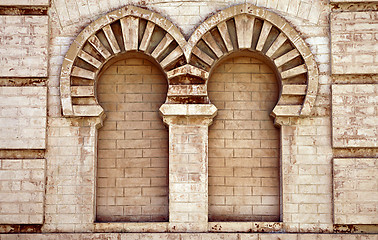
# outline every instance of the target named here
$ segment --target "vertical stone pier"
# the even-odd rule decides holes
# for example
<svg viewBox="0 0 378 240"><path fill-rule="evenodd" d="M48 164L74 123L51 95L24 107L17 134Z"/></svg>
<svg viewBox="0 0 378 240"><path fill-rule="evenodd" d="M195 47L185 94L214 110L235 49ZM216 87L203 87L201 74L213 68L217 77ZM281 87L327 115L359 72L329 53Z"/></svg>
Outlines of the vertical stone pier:
<svg viewBox="0 0 378 240"><path fill-rule="evenodd" d="M164 104L160 109L164 121L169 127L169 231L174 232L206 232L208 228L208 128L216 114L217 110L215 106L211 104Z"/></svg>

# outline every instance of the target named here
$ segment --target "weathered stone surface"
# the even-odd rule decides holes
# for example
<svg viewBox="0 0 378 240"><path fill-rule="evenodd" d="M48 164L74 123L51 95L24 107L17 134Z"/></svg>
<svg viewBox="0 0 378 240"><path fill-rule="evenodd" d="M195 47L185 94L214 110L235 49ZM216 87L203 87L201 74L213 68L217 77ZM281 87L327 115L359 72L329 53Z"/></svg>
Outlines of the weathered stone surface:
<svg viewBox="0 0 378 240"><path fill-rule="evenodd" d="M49 18L49 42L48 78L9 76L0 76L0 86L15 86L48 85L47 150L0 148L0 159L10 160L16 158L46 158L46 178L47 182L44 221L41 225L0 225L0 232L20 231L65 232L79 232L84 234L0 235L1 239L39 238L44 239L90 239L204 239L252 239L340 239L376 240L378 235L310 234L316 232L377 232L377 225L334 225L332 158L376 157L378 148L374 148L370 139L365 149L366 138L358 140L358 146L352 149L347 145L332 149L332 102L331 85L351 83L360 85L377 84L377 74L352 75L330 75L331 63L329 14L345 14L346 19L336 19L348 27L366 22L373 30L366 31L366 27L352 30L357 33L350 43L340 40L340 45L352 44L355 48L375 31L377 6L373 1L337 4L324 0L238 0L170 1L162 0L130 1L108 0L53 0L50 8L25 4L48 2L44 0L16 0L4 7L4 0L0 2L0 28L8 31L4 38L0 36L0 48L12 49L9 44L26 49L26 55L17 51L4 54L6 61L24 58L34 46L25 46L24 39L38 34L23 28L23 17ZM247 120L248 110L255 117L271 103L262 96L270 96L272 89L260 83L267 81L262 74L253 75L248 81L254 83L250 104L247 100L245 70L266 71L268 67L261 63L257 68L234 67L244 65L242 58L232 67L217 63L229 54L238 57L247 52L253 57L264 55L274 61L271 66L282 83L281 96L272 118ZM149 220L160 221L153 213L166 213L167 201L156 195L169 193L162 186L159 175L163 167L167 169L168 150L164 145L173 148L169 158L175 164L172 183L186 187L172 190L172 217L164 222L96 222L96 199L105 197L108 208L117 212L120 201L128 203L117 215L128 214L127 209L142 209L140 214L135 214L130 221ZM351 103L345 103L339 116L349 121L359 114L347 112L349 105L357 109L359 105L369 108L358 124L351 126L358 134L371 134L370 127L366 128L366 121L376 120L375 94L364 90L364 94L349 92L340 96L351 96ZM258 202L279 206L279 222L249 222L252 217L246 213ZM166 79L151 77L144 68L137 64L123 69L113 64L119 60L138 61L139 55L165 67ZM207 212L201 210L216 202L226 216L232 210L236 219L244 214L245 222L211 222L205 227ZM348 62L348 55L332 62L352 70L365 63L364 71L370 66L366 55L372 56L377 53L374 48L368 52L356 53L358 64ZM168 79L168 97L161 109L165 123L174 127L172 142L162 136L167 133L159 116L159 108L164 100L157 101L166 90L159 87L157 83ZM248 130L236 129L231 135L228 128L245 126L263 131L270 129L274 122L282 131L276 136L280 143L272 142L273 134L262 132L248 136ZM197 195L200 186L223 186L230 183L231 173L236 179L233 193L229 189L213 191L212 200L206 201L206 190ZM220 110L213 126L219 135L210 137L208 151L205 146L207 132L193 127L207 128L218 109L212 103L212 99ZM210 178L205 178L207 154L212 156L212 164L223 165L218 173L210 172ZM108 79L111 83L104 87L96 82L103 75L102 65L110 72ZM120 19L131 15L138 21L126 22L123 33ZM17 74L40 71L43 67L29 70L19 67L16 62ZM264 154L273 154L280 153L273 165ZM217 96L209 100L207 85L215 90ZM170 231L199 231L216 233L166 233ZM8 21L6 14L42 14L38 16L11 16ZM229 159L239 158L238 164L250 164L246 167L235 166ZM280 172L279 180L272 180L271 169ZM0 205L1 211L15 209L7 203ZM262 184L249 190L242 185L256 183ZM223 159L214 151L214 147L227 154ZM104 118L103 109L108 109L103 128L99 130ZM213 86L211 81L216 74L219 82ZM135 192L121 184L135 185ZM247 232L293 232L251 234ZM256 177L257 169L263 169L264 174ZM271 208L256 208L268 214ZM271 194L280 184L280 193ZM248 149L253 157L243 158L238 156L248 155ZM223 110L231 108L236 110L231 114ZM365 168L358 179L367 176ZM125 42L132 51L125 53ZM364 51L376 43L368 42ZM12 174L13 181L23 175ZM115 150L118 144L122 149L122 154ZM160 234L145 234L140 232L160 232ZM141 7L128 7L129 2ZM188 36L198 27L192 38ZM143 114L147 106L150 114ZM120 98L119 90L126 94ZM118 232L113 234L92 232ZM246 232L241 234L220 232ZM187 182L181 176L189 176ZM149 204L159 208L148 208ZM180 165L181 160L189 162ZM21 173L21 168L13 172ZM192 152L199 149L202 153Z"/></svg>
<svg viewBox="0 0 378 240"><path fill-rule="evenodd" d="M332 74L378 74L378 43L377 39L378 23L378 11L370 11L368 12L335 12L330 15L331 40L332 58Z"/></svg>
<svg viewBox="0 0 378 240"><path fill-rule="evenodd" d="M378 173L378 158L335 158L333 161L333 172L334 178L333 183L334 205L334 220L336 224L378 224L378 183L377 179Z"/></svg>
<svg viewBox="0 0 378 240"><path fill-rule="evenodd" d="M372 0L357 0L359 1L353 0L330 0L331 3L356 3L354 2L364 3L376 2L378 1Z"/></svg>
<svg viewBox="0 0 378 240"><path fill-rule="evenodd" d="M58 239L100 239L119 240L117 239L126 240L141 240L148 239L165 240L167 239L172 240L176 239L189 240L225 240L223 239L232 240L276 240L308 240L312 239L331 240L343 240L347 239L368 240L376 240L378 236L377 234L319 234L297 233L286 234L282 233L259 233L261 234L253 233L70 233L52 233L46 234L2 234L2 239L8 240L15 239L34 239L32 238L43 240Z"/></svg>
<svg viewBox="0 0 378 240"><path fill-rule="evenodd" d="M48 16L6 16L2 15L0 18L0 77L47 77L48 51Z"/></svg>
<svg viewBox="0 0 378 240"><path fill-rule="evenodd" d="M0 2L0 6L48 6L50 2L50 0L3 0Z"/></svg>
<svg viewBox="0 0 378 240"><path fill-rule="evenodd" d="M279 188L280 184L279 177L279 147L280 131L275 126L270 114L279 97L277 81L272 69L258 59L247 56L242 56L228 59L218 66L209 81L208 88L210 100L218 109L218 114L209 130L209 221L279 221ZM225 231L232 228L228 225L219 227Z"/></svg>
<svg viewBox="0 0 378 240"><path fill-rule="evenodd" d="M97 221L103 222L158 221L162 222L168 220L168 130L164 125L157 111L159 106L165 102L167 87L166 79L159 70L149 61L140 58L138 59L127 59L114 63L111 68L104 72L98 83L98 101L104 108L107 117L104 121L104 126L99 131L98 143L97 194L96 202L97 206Z"/></svg>
<svg viewBox="0 0 378 240"><path fill-rule="evenodd" d="M332 117L333 147L371 147L375 148L378 147L378 113L378 84L334 84L332 87Z"/></svg>
<svg viewBox="0 0 378 240"><path fill-rule="evenodd" d="M45 182L45 159L0 159L0 224L42 224L44 217L44 204Z"/></svg>
<svg viewBox="0 0 378 240"><path fill-rule="evenodd" d="M47 114L46 110L47 106L47 91L46 87L0 87L0 149L46 149L46 120Z"/></svg>

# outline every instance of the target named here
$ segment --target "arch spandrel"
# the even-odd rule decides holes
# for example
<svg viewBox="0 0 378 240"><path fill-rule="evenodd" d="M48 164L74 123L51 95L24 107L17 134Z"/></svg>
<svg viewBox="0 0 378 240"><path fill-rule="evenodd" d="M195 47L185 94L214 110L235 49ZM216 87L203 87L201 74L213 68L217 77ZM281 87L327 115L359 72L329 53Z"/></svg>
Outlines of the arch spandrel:
<svg viewBox="0 0 378 240"><path fill-rule="evenodd" d="M114 57L129 51L147 54L159 64L166 75L169 83L166 103L195 104L210 104L207 92L207 81L215 65L222 59L233 52L248 50L265 56L276 68L279 74L281 89L280 99L272 112L272 116L304 116L309 115L314 104L318 86L318 69L312 53L297 31L286 21L276 14L250 4L243 4L228 8L210 17L196 29L187 42L177 27L160 15L151 11L131 6L127 6L110 13L98 19L86 27L78 36L72 44L63 62L60 81L63 116L100 116L103 112L102 107L97 103L95 92L96 80L103 66ZM161 29L162 35L156 44L151 48L151 42L156 29ZM93 98L94 102L88 104L77 99L86 97ZM119 24L122 41L112 26ZM135 29L142 31L137 34L132 34ZM219 34L214 36L213 30Z"/></svg>

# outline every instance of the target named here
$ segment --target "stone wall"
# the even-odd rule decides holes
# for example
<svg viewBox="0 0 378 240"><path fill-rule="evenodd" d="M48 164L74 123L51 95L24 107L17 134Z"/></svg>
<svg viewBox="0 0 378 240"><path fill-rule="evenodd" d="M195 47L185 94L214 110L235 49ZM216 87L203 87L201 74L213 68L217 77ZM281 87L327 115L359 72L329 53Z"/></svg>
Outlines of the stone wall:
<svg viewBox="0 0 378 240"><path fill-rule="evenodd" d="M158 68L148 61L143 59L127 59L115 63L105 71L99 80L98 87L98 98L100 103L104 108L107 116L104 122L104 126L99 130L98 145L97 185L97 221L167 221L168 216L168 131L156 110L163 104L166 96L167 86L166 81Z"/></svg>
<svg viewBox="0 0 378 240"><path fill-rule="evenodd" d="M44 203L45 181L45 159L1 159L0 170L0 220L0 224L42 224L44 216Z"/></svg>
<svg viewBox="0 0 378 240"><path fill-rule="evenodd" d="M45 149L46 145L47 97L47 91L46 87L0 87L0 109L1 113L0 118L0 149Z"/></svg>
<svg viewBox="0 0 378 240"><path fill-rule="evenodd" d="M45 238L89 238L140 239L149 238L214 239L377 239L377 224L377 123L377 1L319 0L277 0L129 1L2 0L0 7L0 232L42 232L42 235L2 234L0 239ZM292 234L238 233L232 234L219 232L288 232ZM269 84L253 85L255 80L269 80ZM371 234L346 235L341 233L356 233L367 232ZM248 58L237 55L247 52ZM228 56L236 57L222 62ZM144 232L170 232L149 234ZM246 121L241 129L240 121Z"/></svg>
<svg viewBox="0 0 378 240"><path fill-rule="evenodd" d="M378 215L377 202L377 193L378 185L376 177L378 173L377 168L378 160L376 159L363 158L351 159L343 159L335 158L333 165L334 183L333 187L334 199L334 218L335 223L348 224L367 224L373 222L377 222Z"/></svg>
<svg viewBox="0 0 378 240"><path fill-rule="evenodd" d="M47 77L48 66L48 44L49 32L48 16L0 16L0 37L1 41L0 50L1 55L0 60L1 67L0 71L0 75L4 77Z"/></svg>
<svg viewBox="0 0 378 240"><path fill-rule="evenodd" d="M279 221L279 151L280 130L273 125L273 120L269 115L278 99L278 84L275 73L260 60L249 57L234 57L218 65L209 81L208 89L210 99L218 109L218 114L209 130L209 213L210 221Z"/></svg>
<svg viewBox="0 0 378 240"><path fill-rule="evenodd" d="M376 31L378 24L378 12L338 12L330 14L331 26L332 56L332 74L377 74L378 72L377 64L378 54L377 52L378 46L377 42L378 38Z"/></svg>

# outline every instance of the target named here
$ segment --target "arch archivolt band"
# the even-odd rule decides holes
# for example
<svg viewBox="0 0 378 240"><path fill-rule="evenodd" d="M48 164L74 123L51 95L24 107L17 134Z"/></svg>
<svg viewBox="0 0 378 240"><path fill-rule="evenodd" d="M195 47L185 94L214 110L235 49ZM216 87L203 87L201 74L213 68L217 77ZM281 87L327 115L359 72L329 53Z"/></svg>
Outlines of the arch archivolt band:
<svg viewBox="0 0 378 240"><path fill-rule="evenodd" d="M63 62L60 81L63 116L98 116L103 113L103 109L98 103L95 96L96 81L102 68L113 58L127 52L140 52L153 58L161 67L167 76L169 85L166 104L176 103L205 104L210 103L207 94L207 81L213 68L217 62L232 53L244 50L258 53L262 55L276 67L281 83L281 96L272 113L275 116L305 116L310 114L316 96L318 85L318 72L316 63L311 52L299 34L283 19L277 15L264 9L248 4L243 4L226 9L209 18L196 29L187 42L182 34L171 22L159 15L150 11L132 6L128 6L108 14L92 23L81 32L72 44Z"/></svg>

